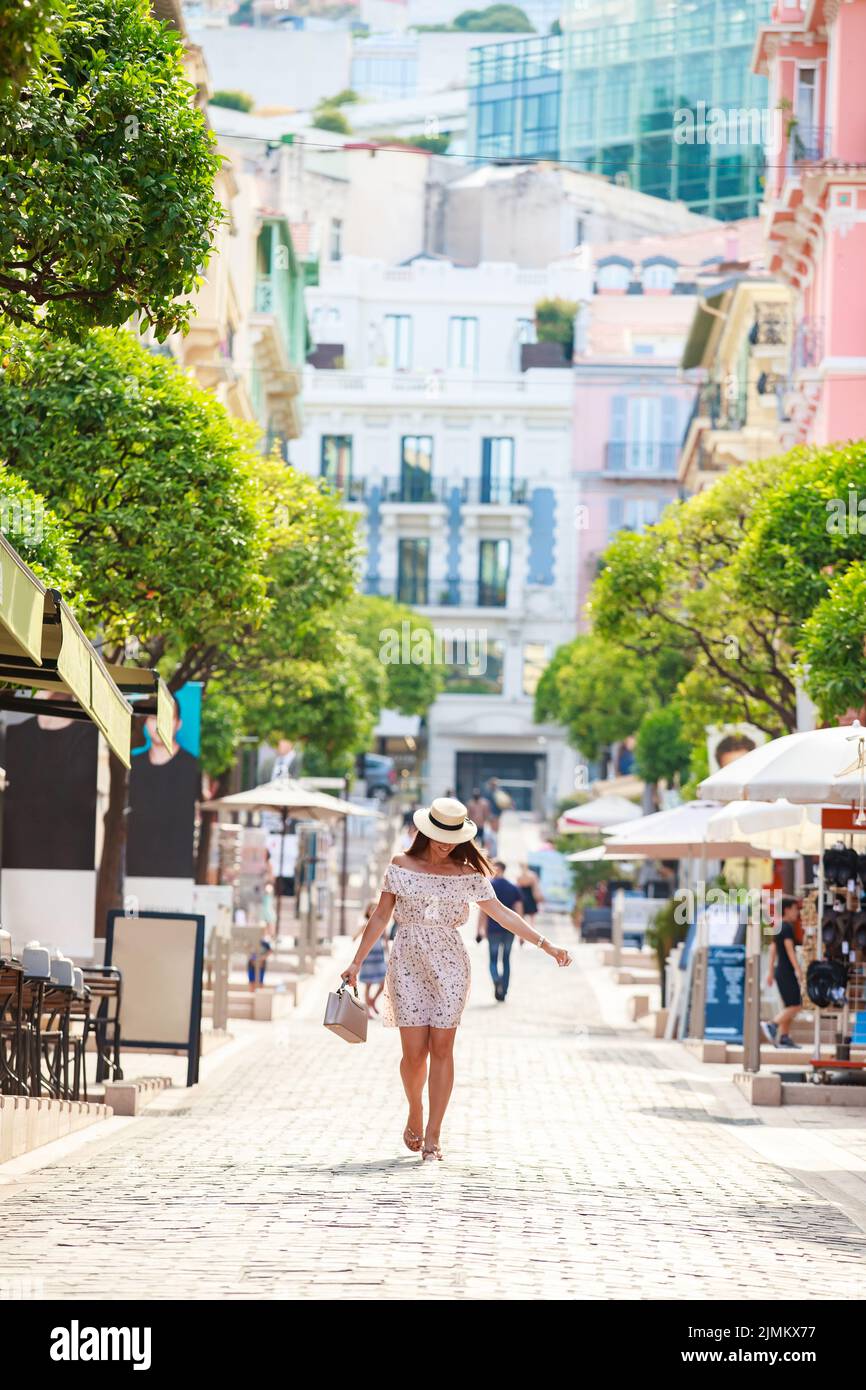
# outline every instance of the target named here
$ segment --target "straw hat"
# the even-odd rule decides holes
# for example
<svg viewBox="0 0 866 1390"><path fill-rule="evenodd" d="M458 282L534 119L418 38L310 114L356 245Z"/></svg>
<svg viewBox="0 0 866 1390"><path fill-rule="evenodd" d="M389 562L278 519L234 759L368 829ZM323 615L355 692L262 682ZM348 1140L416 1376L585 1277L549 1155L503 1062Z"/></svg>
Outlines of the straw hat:
<svg viewBox="0 0 866 1390"><path fill-rule="evenodd" d="M416 828L430 839L456 845L474 839L477 834L477 827L468 817L467 807L457 799L446 797L433 799L429 809L419 809L414 813L413 820Z"/></svg>

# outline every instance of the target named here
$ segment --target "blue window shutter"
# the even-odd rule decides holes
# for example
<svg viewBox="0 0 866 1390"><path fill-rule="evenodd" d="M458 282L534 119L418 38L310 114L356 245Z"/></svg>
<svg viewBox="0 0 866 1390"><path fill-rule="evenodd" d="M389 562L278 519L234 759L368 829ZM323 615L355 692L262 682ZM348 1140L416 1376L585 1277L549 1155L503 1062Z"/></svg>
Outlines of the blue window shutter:
<svg viewBox="0 0 866 1390"><path fill-rule="evenodd" d="M620 442L625 441L627 433L627 397L623 395L614 395L611 400L610 437L611 441Z"/></svg>
<svg viewBox="0 0 866 1390"><path fill-rule="evenodd" d="M676 397L665 394L662 398L662 439L667 442L678 442L678 402Z"/></svg>
<svg viewBox="0 0 866 1390"><path fill-rule="evenodd" d="M611 498L608 502L608 533L611 538L624 526L624 499L620 498Z"/></svg>

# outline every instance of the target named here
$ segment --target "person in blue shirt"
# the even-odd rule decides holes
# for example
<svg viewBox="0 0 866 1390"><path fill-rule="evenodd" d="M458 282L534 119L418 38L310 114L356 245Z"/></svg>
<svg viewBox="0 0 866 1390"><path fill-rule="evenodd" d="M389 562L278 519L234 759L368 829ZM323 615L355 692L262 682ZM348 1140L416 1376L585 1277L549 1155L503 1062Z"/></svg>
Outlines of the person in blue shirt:
<svg viewBox="0 0 866 1390"><path fill-rule="evenodd" d="M510 982L510 953L514 938L512 934L485 916L490 963L490 971L494 986L495 999L499 1002L504 1002ZM491 878L491 885L497 898L506 906L514 910L521 910L522 898L520 889L505 877L505 863L500 860L494 860L495 875Z"/></svg>

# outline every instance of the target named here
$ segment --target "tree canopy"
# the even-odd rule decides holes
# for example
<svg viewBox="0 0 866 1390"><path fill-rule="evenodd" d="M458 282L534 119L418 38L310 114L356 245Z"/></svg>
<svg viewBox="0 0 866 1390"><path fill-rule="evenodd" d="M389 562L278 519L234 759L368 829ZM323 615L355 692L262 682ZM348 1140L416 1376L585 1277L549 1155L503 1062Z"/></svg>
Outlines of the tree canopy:
<svg viewBox="0 0 866 1390"><path fill-rule="evenodd" d="M90 325L119 326L136 314L161 337L186 326L191 307L183 298L195 289L223 211L212 187L220 161L203 116L192 104L193 88L184 78L180 35L152 18L146 0L75 0L58 22L51 23L52 9L42 1L38 8L45 21L19 43L21 58L15 68L22 81L0 89L0 310L15 323L42 323L49 331L77 335ZM36 56L22 75L21 61Z"/></svg>

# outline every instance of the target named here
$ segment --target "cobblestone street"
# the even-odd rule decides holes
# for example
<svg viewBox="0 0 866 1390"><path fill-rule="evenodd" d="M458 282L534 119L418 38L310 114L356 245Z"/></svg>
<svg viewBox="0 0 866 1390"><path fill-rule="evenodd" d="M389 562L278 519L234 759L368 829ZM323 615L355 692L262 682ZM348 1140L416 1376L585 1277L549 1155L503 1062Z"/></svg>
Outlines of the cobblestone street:
<svg viewBox="0 0 866 1390"><path fill-rule="evenodd" d="M818 1289L822 1298L864 1296L866 1233L847 1214L741 1141L765 1128L762 1120L715 1103L713 1090L676 1061L683 1051L611 1025L594 948L578 948L576 966L564 973L531 949L515 947L512 990L504 1006L494 1003L486 972L486 951L466 934L475 972L471 1000L458 1039L456 1088L443 1135L446 1162L424 1165L399 1142L405 1114L397 1070L398 1035L373 1024L367 1047L350 1048L321 1029L322 1001L331 975L321 975L289 1022L265 1026L215 1066L195 1094L172 1090L139 1118L43 1167L0 1183L5 1277L43 1280L44 1297L532 1298L787 1298Z"/></svg>

